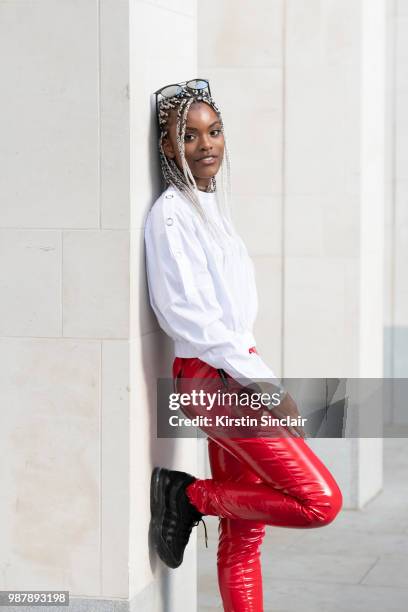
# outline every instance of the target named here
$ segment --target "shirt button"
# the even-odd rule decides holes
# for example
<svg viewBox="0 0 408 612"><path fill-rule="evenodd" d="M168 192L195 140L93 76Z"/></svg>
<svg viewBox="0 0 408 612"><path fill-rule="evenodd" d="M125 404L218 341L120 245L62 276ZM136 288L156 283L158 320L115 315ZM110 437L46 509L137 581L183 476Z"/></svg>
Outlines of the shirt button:
<svg viewBox="0 0 408 612"><path fill-rule="evenodd" d="M170 226L173 225L173 218L169 217L166 220L166 224Z"/></svg>
<svg viewBox="0 0 408 612"><path fill-rule="evenodd" d="M165 198L169 199L174 197L174 195L172 194L166 194Z"/></svg>

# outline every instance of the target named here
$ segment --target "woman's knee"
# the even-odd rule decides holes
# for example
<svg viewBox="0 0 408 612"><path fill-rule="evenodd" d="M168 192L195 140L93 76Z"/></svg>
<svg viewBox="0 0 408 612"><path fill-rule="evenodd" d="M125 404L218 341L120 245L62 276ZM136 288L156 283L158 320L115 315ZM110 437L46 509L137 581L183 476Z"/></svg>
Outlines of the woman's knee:
<svg viewBox="0 0 408 612"><path fill-rule="evenodd" d="M306 516L308 520L308 527L313 528L322 527L327 525L334 521L343 506L343 498L341 490L334 481L324 492L318 496L313 496L303 504Z"/></svg>

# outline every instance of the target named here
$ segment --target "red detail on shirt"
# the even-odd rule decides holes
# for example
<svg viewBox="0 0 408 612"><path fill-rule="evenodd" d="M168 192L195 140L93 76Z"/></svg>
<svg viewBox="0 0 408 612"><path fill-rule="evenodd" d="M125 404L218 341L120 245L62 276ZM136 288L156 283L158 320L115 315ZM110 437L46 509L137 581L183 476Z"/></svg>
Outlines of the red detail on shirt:
<svg viewBox="0 0 408 612"><path fill-rule="evenodd" d="M258 352L255 346L253 346L249 348L249 353L257 353L258 355Z"/></svg>

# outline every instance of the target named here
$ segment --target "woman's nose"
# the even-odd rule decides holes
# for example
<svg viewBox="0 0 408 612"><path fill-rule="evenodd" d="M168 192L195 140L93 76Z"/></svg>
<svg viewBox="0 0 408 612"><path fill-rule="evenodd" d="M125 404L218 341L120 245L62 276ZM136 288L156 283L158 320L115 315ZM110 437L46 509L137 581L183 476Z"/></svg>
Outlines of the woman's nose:
<svg viewBox="0 0 408 612"><path fill-rule="evenodd" d="M204 150L212 148L212 146L209 138L208 135L204 135L201 137L200 144L200 148Z"/></svg>

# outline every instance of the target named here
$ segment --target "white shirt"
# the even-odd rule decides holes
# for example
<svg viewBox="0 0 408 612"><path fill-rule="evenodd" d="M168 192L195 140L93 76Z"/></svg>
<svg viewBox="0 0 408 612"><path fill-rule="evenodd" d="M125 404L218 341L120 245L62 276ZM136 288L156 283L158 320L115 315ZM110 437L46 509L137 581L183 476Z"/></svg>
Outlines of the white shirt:
<svg viewBox="0 0 408 612"><path fill-rule="evenodd" d="M225 230L218 210L215 193L198 192L201 204L225 233L224 252L206 228L189 201L175 187L169 187L154 203L146 218L145 229L146 263L150 302L161 328L174 340L175 357L197 357L217 369L221 368L244 384L248 384L254 379L277 379L274 373L256 352L249 353L249 348L256 345L253 330L258 304L254 267L243 241L238 235L231 237Z"/></svg>

